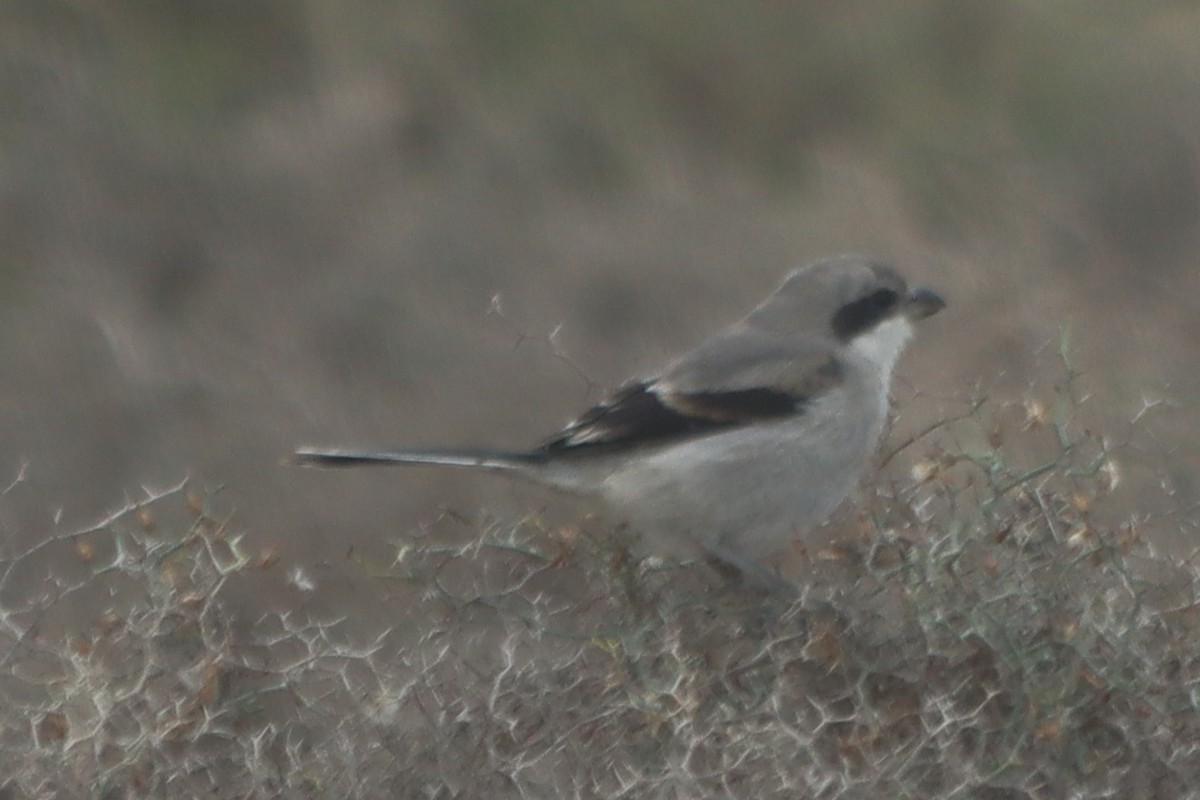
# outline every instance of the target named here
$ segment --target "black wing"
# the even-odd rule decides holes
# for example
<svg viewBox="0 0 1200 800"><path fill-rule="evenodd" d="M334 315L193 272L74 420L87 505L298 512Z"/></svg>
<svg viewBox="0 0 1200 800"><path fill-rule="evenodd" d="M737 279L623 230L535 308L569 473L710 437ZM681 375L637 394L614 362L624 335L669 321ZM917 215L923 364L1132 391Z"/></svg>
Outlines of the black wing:
<svg viewBox="0 0 1200 800"><path fill-rule="evenodd" d="M752 388L723 391L685 393L657 391L654 380L625 385L610 398L592 407L558 435L541 446L539 451L548 455L553 453L593 451L615 447L629 447L715 432L739 425L786 416L802 411L805 399L786 392L762 388Z"/></svg>
<svg viewBox="0 0 1200 800"><path fill-rule="evenodd" d="M543 456L575 451L581 453L696 436L802 413L812 398L840 384L843 372L833 349L821 341L792 342L740 322L676 360L659 378L627 384L604 401L596 405L533 453Z"/></svg>

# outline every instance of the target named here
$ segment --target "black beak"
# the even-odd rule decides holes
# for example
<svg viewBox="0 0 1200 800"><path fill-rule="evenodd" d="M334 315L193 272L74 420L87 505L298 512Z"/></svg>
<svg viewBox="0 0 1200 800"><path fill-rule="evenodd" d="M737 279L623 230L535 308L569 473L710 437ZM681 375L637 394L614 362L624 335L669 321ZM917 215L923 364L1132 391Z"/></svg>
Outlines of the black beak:
<svg viewBox="0 0 1200 800"><path fill-rule="evenodd" d="M945 307L946 303L942 296L930 289L921 287L912 291L907 300L905 312L910 318L916 320L926 318L933 315Z"/></svg>

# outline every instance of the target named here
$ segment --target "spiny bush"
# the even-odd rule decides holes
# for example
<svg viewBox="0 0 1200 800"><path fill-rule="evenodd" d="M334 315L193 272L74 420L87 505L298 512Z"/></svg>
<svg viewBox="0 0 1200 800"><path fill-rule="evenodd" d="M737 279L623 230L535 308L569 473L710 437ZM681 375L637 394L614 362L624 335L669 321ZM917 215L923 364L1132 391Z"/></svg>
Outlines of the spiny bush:
<svg viewBox="0 0 1200 800"><path fill-rule="evenodd" d="M907 442L865 504L855 535L800 554L802 595L792 604L720 583L703 565L635 564L601 528L542 529L538 521L473 523L450 514L397 546L394 560L363 574L410 588L415 611L401 623L351 609L325 621L290 610L240 614L226 600L229 582L271 565L275 553L250 554L200 494L181 486L145 494L88 528L56 535L0 561L0 797L426 797L1150 798L1200 796L1200 598L1194 561L1162 555L1152 546L1157 527L1183 524L1182 518L1147 516L1112 503L1122 460L1107 440L1081 426L1070 368L1051 399L1017 406L981 401Z"/></svg>

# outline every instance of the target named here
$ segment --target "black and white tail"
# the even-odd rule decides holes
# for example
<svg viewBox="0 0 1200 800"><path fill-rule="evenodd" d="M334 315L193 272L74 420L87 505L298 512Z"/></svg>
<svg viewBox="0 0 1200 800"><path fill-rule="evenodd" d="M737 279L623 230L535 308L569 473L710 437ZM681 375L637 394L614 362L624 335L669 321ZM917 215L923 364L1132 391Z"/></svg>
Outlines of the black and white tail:
<svg viewBox="0 0 1200 800"><path fill-rule="evenodd" d="M524 453L477 449L446 449L363 451L336 449L301 448L297 450L291 460L293 464L310 467L331 468L360 466L413 465L432 465L484 469L496 471L525 471L540 460L537 456Z"/></svg>

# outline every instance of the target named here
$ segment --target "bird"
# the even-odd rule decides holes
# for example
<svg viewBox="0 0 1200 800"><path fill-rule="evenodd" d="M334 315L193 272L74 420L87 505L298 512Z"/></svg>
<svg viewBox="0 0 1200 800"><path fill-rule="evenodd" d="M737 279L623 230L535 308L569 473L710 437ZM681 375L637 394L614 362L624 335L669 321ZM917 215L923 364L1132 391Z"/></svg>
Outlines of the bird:
<svg viewBox="0 0 1200 800"><path fill-rule="evenodd" d="M845 253L791 271L773 293L741 319L722 328L653 375L625 383L542 443L525 450L482 448L296 449L292 462L304 466L424 465L496 472L597 501L601 512L632 534L635 554L674 558L703 558L723 572L775 587L783 580L760 563L824 522L856 489L886 427L894 367L914 332L914 324L942 310L946 300L932 288L911 288L893 264Z"/></svg>

